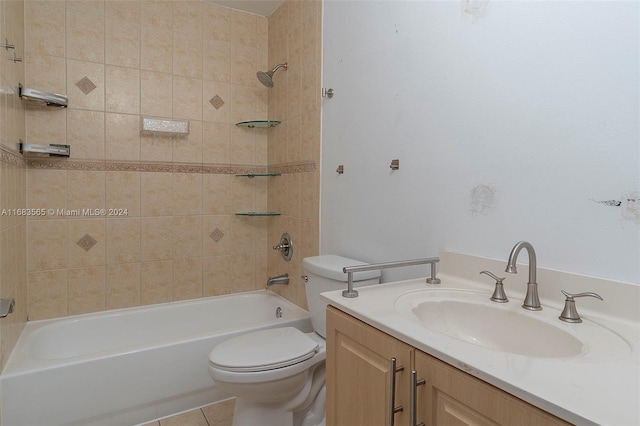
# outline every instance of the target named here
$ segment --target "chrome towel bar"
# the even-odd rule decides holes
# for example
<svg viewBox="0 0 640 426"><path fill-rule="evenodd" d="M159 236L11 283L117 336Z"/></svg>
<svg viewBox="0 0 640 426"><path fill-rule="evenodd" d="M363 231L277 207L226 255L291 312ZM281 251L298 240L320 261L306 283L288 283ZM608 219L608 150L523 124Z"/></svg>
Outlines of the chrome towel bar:
<svg viewBox="0 0 640 426"><path fill-rule="evenodd" d="M343 267L343 272L348 274L348 288L342 292L342 296L348 298L353 298L358 297L358 292L353 289L353 273L367 271L412 266L426 264L431 264L431 275L425 282L432 284L440 284L441 280L436 277L436 264L441 260L437 257L433 257L431 258L425 258L391 262L372 264L353 266Z"/></svg>

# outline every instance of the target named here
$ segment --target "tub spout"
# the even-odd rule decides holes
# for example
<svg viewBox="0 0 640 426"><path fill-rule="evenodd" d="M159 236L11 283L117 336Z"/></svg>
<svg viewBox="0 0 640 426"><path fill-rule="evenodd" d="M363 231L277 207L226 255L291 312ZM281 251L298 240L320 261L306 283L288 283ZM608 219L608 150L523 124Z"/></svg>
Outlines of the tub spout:
<svg viewBox="0 0 640 426"><path fill-rule="evenodd" d="M268 287L274 285L288 285L289 283L289 276L288 274L285 274L274 277L269 277L267 281L267 285Z"/></svg>

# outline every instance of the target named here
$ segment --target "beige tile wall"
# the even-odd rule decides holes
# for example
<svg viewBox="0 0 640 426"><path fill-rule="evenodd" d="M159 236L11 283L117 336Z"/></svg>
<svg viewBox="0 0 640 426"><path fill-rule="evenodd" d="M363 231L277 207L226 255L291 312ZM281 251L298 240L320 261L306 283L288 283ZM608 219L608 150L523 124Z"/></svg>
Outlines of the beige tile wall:
<svg viewBox="0 0 640 426"><path fill-rule="evenodd" d="M271 245L277 244L283 232L288 232L294 243L294 257L288 263L276 252L268 249L268 271L271 276L289 272L291 284L285 288L274 289L299 305L306 307L305 289L302 279L302 258L317 255L319 248L319 176L320 150L321 26L321 1L311 0L298 1L288 0L269 18L269 43L268 54L270 66L287 61L289 66L286 71L279 70L274 77L274 88L269 90L269 115L271 119L282 120L282 124L270 131L268 138L268 162L270 170L283 172L282 176L269 179L268 196L268 210L280 211L282 215L269 223L268 235Z"/></svg>
<svg viewBox="0 0 640 426"><path fill-rule="evenodd" d="M1 90L0 97L0 209L43 208L57 212L38 219L4 215L0 220L0 296L16 298L16 312L0 322L0 367L4 365L27 319L45 318L262 288L266 277L287 272L293 277L291 286L276 290L305 307L301 259L318 253L318 230L320 137L321 1L287 1L269 20L201 1L4 1L0 2L1 37L14 41L24 62L0 61ZM33 143L69 143L72 147L73 158L44 167L36 162L25 172L24 160L14 151L18 138ZM27 85L69 95L69 109L26 109L12 90L23 79ZM190 120L191 133L186 139L139 136L140 115ZM276 87L270 91L258 85L254 72L288 60L290 70L276 74ZM284 174L277 178L251 179L233 177L234 166L269 167ZM286 262L270 249L283 231L291 233L296 247L293 262ZM284 122L270 131L249 131L235 127L234 122L267 117ZM124 216L65 216L57 210L112 208L128 210ZM281 211L283 216L273 219L238 218L234 211L263 210ZM216 95L224 100L223 107L216 109L208 102ZM173 167L199 165L205 172ZM224 235L216 242L210 235L217 229Z"/></svg>
<svg viewBox="0 0 640 426"><path fill-rule="evenodd" d="M38 319L263 288L268 276L288 272L293 284L277 292L306 307L301 277L301 258L318 253L318 232L320 132L321 2L313 0L287 1L268 19L201 1L25 1L26 39L26 80L29 85L69 95L69 109L26 110L27 140L33 143L70 143L72 156L69 160L29 163L27 205L56 211L43 218L31 218L27 225L29 318ZM190 120L189 137L140 136L140 115ZM284 262L271 248L285 231L292 235L296 248L293 262ZM254 74L286 60L290 69L276 73L274 90L261 87ZM280 177L251 179L234 177L233 170L267 167L283 173ZM282 120L281 126L268 130L236 128L234 122L267 118ZM100 209L126 209L125 216L62 215L57 210ZM279 218L240 218L234 212L264 210L281 211ZM224 103L216 109L210 101L217 95ZM216 241L211 235L216 229L224 236Z"/></svg>
<svg viewBox="0 0 640 426"><path fill-rule="evenodd" d="M17 94L18 84L24 81L24 63L10 60L14 53L20 58L24 56L24 26L23 1L0 1L0 39L14 45L15 49L1 49L0 72L0 249L0 298L14 298L16 302L15 312L0 320L0 370L4 367L26 321L27 316L26 301L26 219L15 209L24 209L26 205L26 185L25 164L17 150L18 140L25 138L25 130L24 107Z"/></svg>
<svg viewBox="0 0 640 426"><path fill-rule="evenodd" d="M30 109L26 111L27 139L33 143L68 143L73 157L58 162L30 163L27 178L29 207L51 209L127 209L124 216L67 216L56 213L30 220L27 226L29 319L39 319L263 288L267 273L267 230L270 219L236 217L234 212L267 210L267 181L235 177L232 170L267 166L267 131L240 129L234 122L267 117L268 91L257 82L255 71L268 67L268 20L262 17L225 8L206 1L43 1L25 0L27 84L69 95L69 109L43 110ZM169 138L140 135L140 116L190 120L190 136ZM217 95L224 101L218 110L209 101ZM216 242L210 235L218 228L224 236ZM81 247L83 237L93 244Z"/></svg>
<svg viewBox="0 0 640 426"><path fill-rule="evenodd" d="M17 165L2 158L0 162L0 211L2 215L0 219L0 298L15 298L15 312L4 318L0 318L0 370L4 367L13 348L27 320L27 308L26 295L27 291L26 268L26 221L24 216L15 216L17 209L25 209L26 182L24 165ZM0 127L4 122L5 118L0 119ZM8 154L0 152L0 157ZM17 154L14 159L20 159Z"/></svg>

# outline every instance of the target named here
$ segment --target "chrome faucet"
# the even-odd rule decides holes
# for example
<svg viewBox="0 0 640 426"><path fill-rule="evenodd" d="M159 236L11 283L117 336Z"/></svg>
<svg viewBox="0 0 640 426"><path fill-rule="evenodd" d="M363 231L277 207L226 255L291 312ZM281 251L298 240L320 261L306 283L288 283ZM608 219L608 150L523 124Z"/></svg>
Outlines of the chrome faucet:
<svg viewBox="0 0 640 426"><path fill-rule="evenodd" d="M285 274L274 277L269 277L267 281L267 285L268 287L274 285L288 285L289 283L289 276L288 274Z"/></svg>
<svg viewBox="0 0 640 426"><path fill-rule="evenodd" d="M510 254L505 272L514 274L517 273L516 263L518 255L522 248L526 248L529 259L529 276L526 295L522 307L529 310L533 310L537 311L542 309L538 295L538 286L536 279L537 260L535 251L532 245L528 242L524 241L519 241L513 248Z"/></svg>

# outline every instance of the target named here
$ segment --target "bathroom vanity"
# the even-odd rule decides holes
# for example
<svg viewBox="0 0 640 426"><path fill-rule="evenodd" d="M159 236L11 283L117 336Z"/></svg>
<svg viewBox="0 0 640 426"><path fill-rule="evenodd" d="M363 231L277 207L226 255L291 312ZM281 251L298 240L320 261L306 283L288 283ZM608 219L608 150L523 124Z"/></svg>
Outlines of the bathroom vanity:
<svg viewBox="0 0 640 426"><path fill-rule="evenodd" d="M332 348L327 355L327 425L379 425L388 424L392 404L395 411L393 425L417 425L421 423L427 426L460 424L475 425L528 425L551 426L570 424L497 388L394 338L387 334L333 307L329 307L327 313L327 343ZM395 384L393 392L389 385L392 380L395 375ZM391 363L392 357L396 359L395 373Z"/></svg>
<svg viewBox="0 0 640 426"><path fill-rule="evenodd" d="M489 300L494 288L494 281L478 273L485 269L504 276L505 261L445 252L441 254L440 285L427 284L421 279L382 284L361 290L357 298L343 298L340 291L324 293L323 298L331 305L327 309L327 425L418 425L435 426L444 424L493 425L536 425L597 424L630 425L640 424L640 359L638 348L640 337L640 286L538 268L542 311L522 310L527 280L527 265L519 275L511 275L503 282L509 303L495 303ZM569 323L559 320L565 299L560 290L572 293L594 291L603 297L604 301L588 298L575 301L583 323Z"/></svg>

